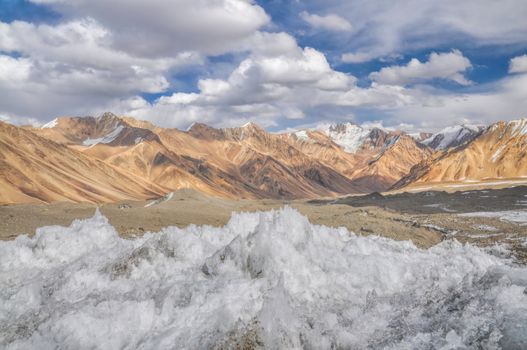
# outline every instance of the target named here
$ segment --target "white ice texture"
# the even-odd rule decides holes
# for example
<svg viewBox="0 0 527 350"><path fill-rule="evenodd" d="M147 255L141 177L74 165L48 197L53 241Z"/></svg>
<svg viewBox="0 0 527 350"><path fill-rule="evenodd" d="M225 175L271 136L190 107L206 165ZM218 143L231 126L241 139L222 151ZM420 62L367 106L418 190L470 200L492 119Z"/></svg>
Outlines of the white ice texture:
<svg viewBox="0 0 527 350"><path fill-rule="evenodd" d="M345 230L313 225L303 216L290 207L277 211L234 214L226 227L193 226L183 229L172 227L134 239L123 239L99 212L91 219L74 221L70 227L49 226L38 229L34 237L20 236L14 241L0 242L0 349L195 349L218 348L315 349L527 349L527 269L475 247L448 241L426 250L417 248L409 242L399 242L375 236L361 237Z"/></svg>

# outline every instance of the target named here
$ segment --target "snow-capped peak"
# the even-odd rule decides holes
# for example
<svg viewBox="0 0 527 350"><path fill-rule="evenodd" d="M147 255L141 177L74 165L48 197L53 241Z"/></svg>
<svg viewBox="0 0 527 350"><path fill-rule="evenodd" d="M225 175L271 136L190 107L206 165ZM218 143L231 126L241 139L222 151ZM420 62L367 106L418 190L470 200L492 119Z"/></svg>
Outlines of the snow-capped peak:
<svg viewBox="0 0 527 350"><path fill-rule="evenodd" d="M371 129L367 128L348 122L346 123L336 124L332 124L320 125L319 130L325 133L329 137L337 144L344 148L345 151L351 153L356 153L360 148L368 137L370 133Z"/></svg>
<svg viewBox="0 0 527 350"><path fill-rule="evenodd" d="M436 150L444 150L449 148L458 146L473 139L482 131L483 127L476 125L465 124L461 125L458 125L447 127L443 129L437 133L426 139L422 141L422 143Z"/></svg>
<svg viewBox="0 0 527 350"><path fill-rule="evenodd" d="M309 139L309 137L306 130L300 130L293 133L297 138L304 141Z"/></svg>
<svg viewBox="0 0 527 350"><path fill-rule="evenodd" d="M186 129L185 131L188 132L196 125L196 122L192 122Z"/></svg>

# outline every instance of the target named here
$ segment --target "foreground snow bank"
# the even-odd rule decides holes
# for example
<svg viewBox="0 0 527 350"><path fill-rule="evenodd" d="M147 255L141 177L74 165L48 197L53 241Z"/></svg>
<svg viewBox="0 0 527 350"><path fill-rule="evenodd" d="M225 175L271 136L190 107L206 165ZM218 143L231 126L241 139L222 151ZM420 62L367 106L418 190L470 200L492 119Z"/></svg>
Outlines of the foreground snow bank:
<svg viewBox="0 0 527 350"><path fill-rule="evenodd" d="M527 348L527 269L510 267L507 262L473 247L447 242L424 251L407 242L398 242L378 237L358 237L346 230L312 225L294 209L286 208L280 211L235 214L224 228L190 226L186 229L170 228L132 240L122 239L104 217L98 213L91 219L75 222L68 228L53 226L39 229L34 239L22 236L11 242L0 242L0 347L17 349L92 348L195 349L242 346L258 348L376 348L403 349L431 347L449 349L465 345L471 348Z"/></svg>

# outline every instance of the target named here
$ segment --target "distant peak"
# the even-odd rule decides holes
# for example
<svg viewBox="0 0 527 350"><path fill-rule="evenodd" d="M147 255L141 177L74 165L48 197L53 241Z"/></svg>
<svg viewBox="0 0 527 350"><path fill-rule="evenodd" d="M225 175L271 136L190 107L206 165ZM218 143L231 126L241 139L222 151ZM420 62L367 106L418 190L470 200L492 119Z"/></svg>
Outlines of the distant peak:
<svg viewBox="0 0 527 350"><path fill-rule="evenodd" d="M370 133L370 129L365 129L360 126L350 122L343 123L324 125L318 129L323 132L337 144L342 147L346 152L351 153L355 153L359 150Z"/></svg>
<svg viewBox="0 0 527 350"><path fill-rule="evenodd" d="M327 130L337 132L345 132L348 130L364 129L362 127L352 122L342 122L340 123L336 123L327 125L326 128Z"/></svg>
<svg viewBox="0 0 527 350"><path fill-rule="evenodd" d="M265 130L257 124L251 121L252 122L245 123L245 124L240 127L244 129L257 130Z"/></svg>
<svg viewBox="0 0 527 350"><path fill-rule="evenodd" d="M224 136L222 130L217 129L206 124L198 122L194 122L187 130L186 132L191 135L197 138L210 140L214 139L219 140L224 139Z"/></svg>
<svg viewBox="0 0 527 350"><path fill-rule="evenodd" d="M191 129L192 131L192 129L196 123L197 122L194 122L188 126L185 131L189 132Z"/></svg>
<svg viewBox="0 0 527 350"><path fill-rule="evenodd" d="M472 140L480 134L484 130L483 126L467 124L460 124L458 125L450 126L443 129L437 133L432 135L428 138L420 142L431 148L437 150L444 150L462 145Z"/></svg>
<svg viewBox="0 0 527 350"><path fill-rule="evenodd" d="M207 130L217 130L217 129L206 124L198 122L195 122L191 124L187 130L188 131Z"/></svg>
<svg viewBox="0 0 527 350"><path fill-rule="evenodd" d="M118 119L118 116L111 112L104 112L104 113L97 117L97 119Z"/></svg>

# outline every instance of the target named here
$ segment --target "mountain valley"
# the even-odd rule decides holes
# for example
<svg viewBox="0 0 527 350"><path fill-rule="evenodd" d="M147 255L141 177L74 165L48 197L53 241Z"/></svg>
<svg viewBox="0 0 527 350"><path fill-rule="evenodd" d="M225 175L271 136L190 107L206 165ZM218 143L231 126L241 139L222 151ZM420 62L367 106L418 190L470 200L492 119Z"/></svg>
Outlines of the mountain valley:
<svg viewBox="0 0 527 350"><path fill-rule="evenodd" d="M0 203L47 203L55 201L88 202L112 202L129 199L143 200L160 197L167 193L188 187L211 196L234 199L308 199L410 189L445 184L523 178L527 172L527 120L499 122L488 127L464 125L447 128L435 134L427 133L408 134L402 131L374 127L368 128L350 123L323 125L317 128L284 133L271 133L253 123L233 128L216 128L196 122L187 131L158 127L146 121L105 113L98 117L60 117L40 127L18 127L0 122L0 160L2 164L0 177L4 190L0 196Z"/></svg>

